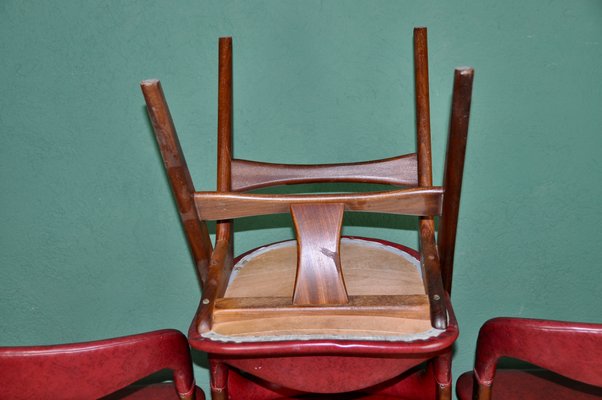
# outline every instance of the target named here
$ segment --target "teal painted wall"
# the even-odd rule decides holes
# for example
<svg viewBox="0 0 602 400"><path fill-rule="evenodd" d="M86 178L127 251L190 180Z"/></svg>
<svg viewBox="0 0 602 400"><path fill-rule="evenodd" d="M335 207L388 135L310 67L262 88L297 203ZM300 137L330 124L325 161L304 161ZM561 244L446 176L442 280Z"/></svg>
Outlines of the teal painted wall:
<svg viewBox="0 0 602 400"><path fill-rule="evenodd" d="M435 181L440 183L454 66L471 65L476 71L453 295L461 331L455 354L454 373L471 368L477 328L489 317L504 315L602 322L600 257L602 240L600 207L602 100L602 3L598 1L480 1L330 2L68 1L56 2L3 0L0 4L0 202L0 346L88 340L168 327L186 330L199 300L199 289L137 83L146 78L161 78L198 189L212 189L215 184L217 37L234 36L235 153L238 157L286 162L356 161L390 156L415 149L412 61L412 26L429 26L432 122ZM350 216L347 233L381 236L415 245L417 235L406 218ZM237 251L293 235L286 217L257 221L261 229L252 233L253 221L241 222ZM197 357L197 380L207 389L207 374L202 357Z"/></svg>

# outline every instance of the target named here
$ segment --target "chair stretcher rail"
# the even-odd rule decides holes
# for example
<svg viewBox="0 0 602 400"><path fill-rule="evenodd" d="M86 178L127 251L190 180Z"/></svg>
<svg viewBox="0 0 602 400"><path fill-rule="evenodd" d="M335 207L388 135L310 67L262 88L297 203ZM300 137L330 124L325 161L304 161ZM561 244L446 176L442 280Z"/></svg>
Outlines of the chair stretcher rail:
<svg viewBox="0 0 602 400"><path fill-rule="evenodd" d="M416 186L418 182L417 177L416 153L378 160L352 163L311 165L278 164L236 159L232 160L232 191L239 192L275 185L309 183L332 182L354 182L384 184L404 186Z"/></svg>
<svg viewBox="0 0 602 400"><path fill-rule="evenodd" d="M254 194L243 194L228 192L194 192L194 200L199 218L203 220L219 220L261 215L284 213L289 213L291 204L326 203L343 203L346 211L378 212L382 213L424 216L431 216L440 215L443 193L443 189L439 187L426 187L381 192L350 194L326 194L286 195Z"/></svg>

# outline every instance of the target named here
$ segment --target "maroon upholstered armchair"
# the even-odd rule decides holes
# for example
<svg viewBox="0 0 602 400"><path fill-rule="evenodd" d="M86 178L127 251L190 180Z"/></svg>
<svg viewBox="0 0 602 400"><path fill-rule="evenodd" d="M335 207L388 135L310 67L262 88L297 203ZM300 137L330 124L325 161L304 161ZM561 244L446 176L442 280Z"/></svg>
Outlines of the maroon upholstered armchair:
<svg viewBox="0 0 602 400"><path fill-rule="evenodd" d="M192 400L204 400L204 393L195 386L187 338L180 332L175 330L162 330L141 334L91 342L43 346L15 347L0 347L0 400L38 399L59 400L75 399L80 400L95 399L109 395L106 399L155 400L181 399ZM127 387L137 381L163 369L173 370L174 384L158 384Z"/></svg>
<svg viewBox="0 0 602 400"><path fill-rule="evenodd" d="M460 400L516 400L561 400L602 399L602 324L579 323L516 318L498 318L487 321L481 328L478 339L474 371L463 374L458 380L456 390ZM502 356L524 361L545 369L530 370L497 369L497 363Z"/></svg>

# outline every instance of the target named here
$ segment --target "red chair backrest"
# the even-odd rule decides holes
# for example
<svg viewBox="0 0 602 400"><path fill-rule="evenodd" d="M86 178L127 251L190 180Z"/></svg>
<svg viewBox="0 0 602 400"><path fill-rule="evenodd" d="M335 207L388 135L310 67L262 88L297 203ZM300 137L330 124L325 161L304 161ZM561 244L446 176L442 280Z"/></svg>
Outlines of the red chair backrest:
<svg viewBox="0 0 602 400"><path fill-rule="evenodd" d="M528 362L575 380L597 386L602 386L602 324L579 323L515 318L496 318L485 323L481 329L478 340L475 367L475 374L479 382L486 384L491 383L495 374L497 361L502 357L509 357Z"/></svg>
<svg viewBox="0 0 602 400"><path fill-rule="evenodd" d="M176 388L181 397L191 399L195 388L190 355L187 339L181 332L174 330L162 330L142 334L91 342L45 346L17 347L0 347L0 400L29 399L95 399L112 393L138 380L163 369L171 369L174 373L174 380Z"/></svg>

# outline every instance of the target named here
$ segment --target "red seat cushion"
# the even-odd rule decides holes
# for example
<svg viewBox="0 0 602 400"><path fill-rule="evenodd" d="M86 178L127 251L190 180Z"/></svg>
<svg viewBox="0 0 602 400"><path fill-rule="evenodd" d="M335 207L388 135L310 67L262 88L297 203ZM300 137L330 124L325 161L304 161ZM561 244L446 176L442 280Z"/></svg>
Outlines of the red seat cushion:
<svg viewBox="0 0 602 400"><path fill-rule="evenodd" d="M497 370L494 380L492 396L492 400L565 400L602 399L602 388L584 384L544 370L503 370ZM473 372L466 372L457 380L456 391L460 400L471 400L473 387Z"/></svg>

